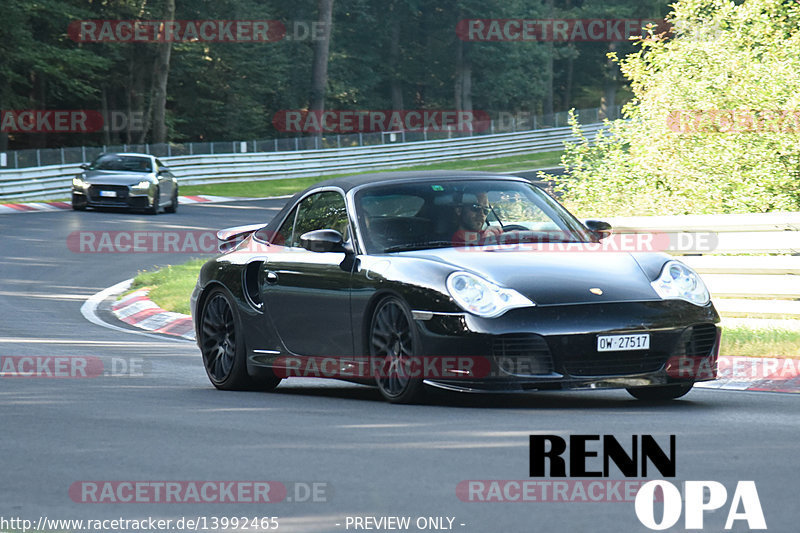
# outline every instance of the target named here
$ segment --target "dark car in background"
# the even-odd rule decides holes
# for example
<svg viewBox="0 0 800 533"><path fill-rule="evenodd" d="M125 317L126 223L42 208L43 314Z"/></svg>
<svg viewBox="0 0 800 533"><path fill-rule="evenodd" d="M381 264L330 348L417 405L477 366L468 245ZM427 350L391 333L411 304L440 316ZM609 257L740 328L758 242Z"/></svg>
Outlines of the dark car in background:
<svg viewBox="0 0 800 533"><path fill-rule="evenodd" d="M99 156L91 163L81 165L82 173L72 179L72 207L76 210L83 210L89 207L103 207L137 209L156 215L162 209L170 214L176 212L178 205L178 184L176 178L165 164L153 155L129 153L107 153Z"/></svg>
<svg viewBox="0 0 800 533"><path fill-rule="evenodd" d="M720 338L719 317L698 274L666 254L603 250L600 241L609 237L609 225L598 221L581 223L546 193L523 178L472 172L425 172L361 175L322 182L295 196L269 224L222 230L219 239L239 244L204 265L192 296L192 308L198 343L210 381L219 389L274 388L283 378L297 376L327 377L376 384L386 399L397 403L418 401L427 386L454 391L510 391L623 388L643 400L666 400L686 395L695 382L714 379ZM706 373L690 371L704 366Z"/></svg>

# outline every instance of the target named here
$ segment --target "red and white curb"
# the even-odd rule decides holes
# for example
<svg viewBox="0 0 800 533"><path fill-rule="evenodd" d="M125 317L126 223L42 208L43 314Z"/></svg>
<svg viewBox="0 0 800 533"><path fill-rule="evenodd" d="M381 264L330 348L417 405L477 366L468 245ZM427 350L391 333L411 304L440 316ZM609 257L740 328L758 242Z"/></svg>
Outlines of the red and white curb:
<svg viewBox="0 0 800 533"><path fill-rule="evenodd" d="M111 310L118 319L132 326L156 333L162 333L177 336L189 340L195 340L193 323L190 316L178 313L166 311L150 300L148 296L149 289L144 288L130 293L112 305Z"/></svg>
<svg viewBox="0 0 800 533"><path fill-rule="evenodd" d="M0 214L11 213L58 211L71 209L71 204L68 202L36 202L34 203L16 203L0 204Z"/></svg>
<svg viewBox="0 0 800 533"><path fill-rule="evenodd" d="M179 204L181 205L201 203L220 203L224 202L241 200L240 198L228 197L215 196L209 195L194 195L190 196L179 196Z"/></svg>
<svg viewBox="0 0 800 533"><path fill-rule="evenodd" d="M49 212L67 210L72 210L71 202L33 202L29 203L14 203L0 204L0 214L4 214L28 212ZM219 203L244 200L250 200L250 198L243 198L227 197L208 195L194 195L190 196L179 196L179 205L206 203Z"/></svg>

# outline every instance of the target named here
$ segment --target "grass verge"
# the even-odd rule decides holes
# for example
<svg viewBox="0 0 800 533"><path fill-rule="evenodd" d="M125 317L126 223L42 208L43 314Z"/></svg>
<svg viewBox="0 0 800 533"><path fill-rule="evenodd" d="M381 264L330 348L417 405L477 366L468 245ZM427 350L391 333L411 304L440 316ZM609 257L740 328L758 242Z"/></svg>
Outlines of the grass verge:
<svg viewBox="0 0 800 533"><path fill-rule="evenodd" d="M193 259L186 263L178 265L172 265L153 271L140 271L134 280L128 293L145 287L150 288L149 297L160 307L168 311L190 315L189 300L193 289L196 283L200 269L207 259Z"/></svg>
<svg viewBox="0 0 800 533"><path fill-rule="evenodd" d="M738 326L724 328L721 350L721 356L782 357L800 358L800 330L755 328ZM131 290L147 287L151 288L149 295L152 300L165 310L189 314L189 299L201 267L206 259L194 259L181 265L171 265L155 271L140 272L134 280Z"/></svg>
<svg viewBox="0 0 800 533"><path fill-rule="evenodd" d="M181 195L211 195L233 197L257 197L278 196L292 194L322 180L356 174L345 174L246 182L180 186ZM496 172L513 172L545 167L554 167L559 165L562 151L555 151L481 160L471 160L451 161L426 165L421 165L390 169L392 171L441 170L472 170Z"/></svg>

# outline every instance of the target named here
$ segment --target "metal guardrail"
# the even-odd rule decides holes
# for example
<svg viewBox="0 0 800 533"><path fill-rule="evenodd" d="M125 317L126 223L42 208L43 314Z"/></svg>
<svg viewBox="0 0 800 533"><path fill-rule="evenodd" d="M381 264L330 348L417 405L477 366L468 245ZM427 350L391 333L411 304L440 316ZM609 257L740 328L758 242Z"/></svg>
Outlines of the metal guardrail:
<svg viewBox="0 0 800 533"><path fill-rule="evenodd" d="M479 159L560 150L564 142L574 138L570 127L502 134L349 148L282 152L184 156L164 159L181 184L217 183L281 179L312 176L319 176L385 169L457 159ZM42 200L69 196L72 177L80 172L79 165L73 164L0 171L0 202L7 200ZM586 136L591 137L604 125L594 124L580 127Z"/></svg>

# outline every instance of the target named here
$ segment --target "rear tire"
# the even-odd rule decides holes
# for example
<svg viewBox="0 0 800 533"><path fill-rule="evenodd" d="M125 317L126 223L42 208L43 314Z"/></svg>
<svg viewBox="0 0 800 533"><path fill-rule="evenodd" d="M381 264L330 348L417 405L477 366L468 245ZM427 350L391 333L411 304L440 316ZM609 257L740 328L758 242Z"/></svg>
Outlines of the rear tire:
<svg viewBox="0 0 800 533"><path fill-rule="evenodd" d="M173 193L171 204L169 206L165 208L165 212L168 213L174 213L177 211L179 202L178 199L178 192L177 188L176 188Z"/></svg>
<svg viewBox="0 0 800 533"><path fill-rule="evenodd" d="M378 360L373 368L377 369L376 382L382 395L391 403L417 403L423 400L425 393L423 380L410 377L403 369L408 369L409 360L418 356L420 343L417 329L408 306L403 300L392 296L381 301L375 309L370 325L369 342L370 357Z"/></svg>
<svg viewBox="0 0 800 533"><path fill-rule="evenodd" d="M627 391L635 398L644 401L657 402L661 402L679 398L687 394L692 388L694 383L688 384L677 384L653 386L644 387L628 388Z"/></svg>

